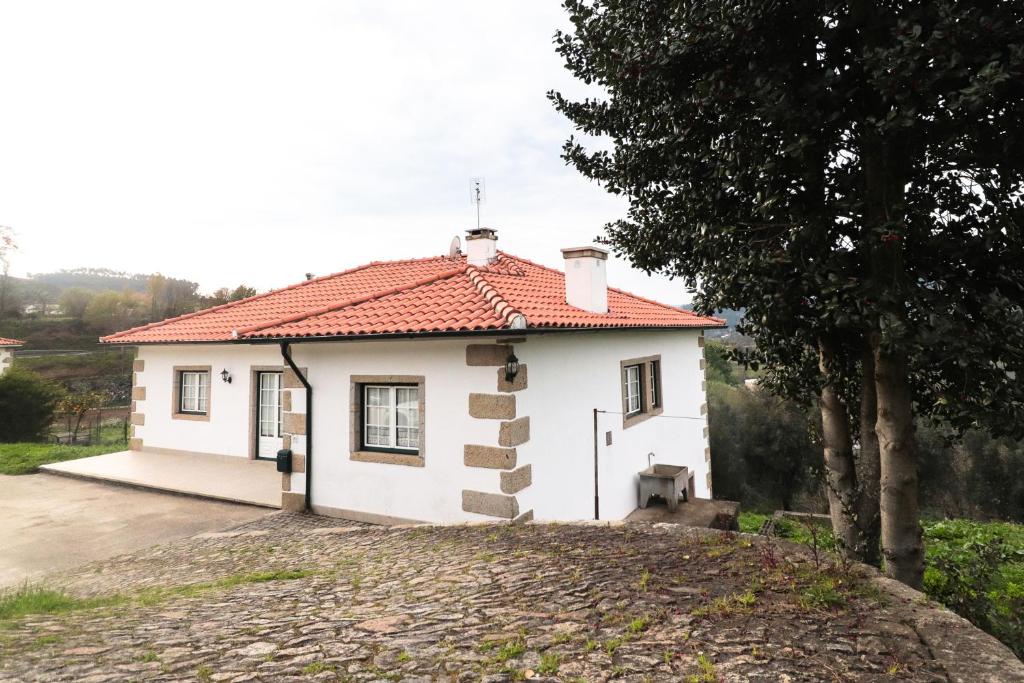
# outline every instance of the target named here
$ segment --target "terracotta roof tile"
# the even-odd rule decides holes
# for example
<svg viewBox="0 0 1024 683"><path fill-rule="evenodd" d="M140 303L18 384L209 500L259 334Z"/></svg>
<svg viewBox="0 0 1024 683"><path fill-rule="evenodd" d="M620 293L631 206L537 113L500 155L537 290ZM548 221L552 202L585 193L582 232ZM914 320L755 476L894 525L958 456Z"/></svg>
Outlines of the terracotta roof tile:
<svg viewBox="0 0 1024 683"><path fill-rule="evenodd" d="M563 273L501 252L497 263L481 268L467 265L464 258L441 257L389 262L377 262L231 303L103 337L104 342L129 344L287 338L478 331L516 328L719 327L723 322L609 288L609 313L599 315L570 306L565 302Z"/></svg>
<svg viewBox="0 0 1024 683"><path fill-rule="evenodd" d="M20 346L24 344L24 342L16 339L0 337L0 347Z"/></svg>

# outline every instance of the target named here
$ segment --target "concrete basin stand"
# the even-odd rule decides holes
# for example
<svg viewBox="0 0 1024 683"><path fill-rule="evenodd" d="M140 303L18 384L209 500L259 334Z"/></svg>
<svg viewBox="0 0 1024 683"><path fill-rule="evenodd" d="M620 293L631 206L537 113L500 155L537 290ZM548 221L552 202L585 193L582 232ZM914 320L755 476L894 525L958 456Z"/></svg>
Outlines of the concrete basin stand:
<svg viewBox="0 0 1024 683"><path fill-rule="evenodd" d="M679 466L664 464L654 464L639 473L639 508L646 508L650 497L655 495L660 496L666 501L669 510L674 512L677 508L680 497L686 495L688 480L688 468L684 466Z"/></svg>

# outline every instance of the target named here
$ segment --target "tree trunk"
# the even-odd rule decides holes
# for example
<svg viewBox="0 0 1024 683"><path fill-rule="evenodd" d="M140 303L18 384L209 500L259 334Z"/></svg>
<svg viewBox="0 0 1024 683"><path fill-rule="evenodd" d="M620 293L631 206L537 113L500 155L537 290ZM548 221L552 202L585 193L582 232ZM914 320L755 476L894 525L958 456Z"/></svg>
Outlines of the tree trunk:
<svg viewBox="0 0 1024 683"><path fill-rule="evenodd" d="M864 542L863 561L877 567L881 567L880 528L880 461L878 436L876 431L877 413L877 397L875 381L875 366L873 352L866 345L862 363L862 386L860 412L860 432L859 439L860 451L857 460L858 502L858 522Z"/></svg>
<svg viewBox="0 0 1024 683"><path fill-rule="evenodd" d="M844 555L852 559L860 560L863 552L864 542L857 523L856 514L857 484L848 411L831 380L831 367L834 361L834 350L828 341L819 339L819 366L824 380L819 403L822 417L824 461L826 470L826 490L834 535Z"/></svg>
<svg viewBox="0 0 1024 683"><path fill-rule="evenodd" d="M881 536L886 575L915 588L921 588L923 579L923 563L924 553L919 516L917 467L911 394L907 378L907 363L904 354L884 350L877 335L872 341L874 354L877 401L877 432L880 460L880 490Z"/></svg>

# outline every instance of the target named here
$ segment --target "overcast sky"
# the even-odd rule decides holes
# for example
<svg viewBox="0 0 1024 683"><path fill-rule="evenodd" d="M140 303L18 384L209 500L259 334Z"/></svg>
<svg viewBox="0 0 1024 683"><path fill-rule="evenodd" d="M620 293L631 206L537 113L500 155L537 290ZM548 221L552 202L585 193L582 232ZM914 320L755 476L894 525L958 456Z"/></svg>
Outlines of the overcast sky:
<svg viewBox="0 0 1024 683"><path fill-rule="evenodd" d="M14 227L20 247L13 264L15 274L88 266L164 274L196 280L204 291L245 282L262 290L299 281L306 271L324 275L369 261L446 254L451 237L475 225L469 178L484 175L488 189L482 223L499 229L500 249L561 268L559 248L590 243L606 222L622 216L625 205L565 166L558 154L572 127L551 106L544 94L552 88L575 94L586 92L564 69L552 46L552 33L567 22L557 2L353 1L317 2L57 2L0 0L0 224ZM608 270L611 284L674 304L690 300L680 283L647 276L616 260Z"/></svg>

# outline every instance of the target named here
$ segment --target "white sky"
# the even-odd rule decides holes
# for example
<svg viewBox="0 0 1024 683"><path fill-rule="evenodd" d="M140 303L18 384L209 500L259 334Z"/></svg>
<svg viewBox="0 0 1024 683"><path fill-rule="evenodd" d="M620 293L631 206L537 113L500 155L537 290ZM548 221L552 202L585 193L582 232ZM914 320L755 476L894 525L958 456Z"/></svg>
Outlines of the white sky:
<svg viewBox="0 0 1024 683"><path fill-rule="evenodd" d="M369 261L446 254L450 238L475 224L469 178L486 176L485 225L499 229L499 249L561 268L560 247L590 243L605 223L624 214L624 204L564 165L559 153L572 128L545 99L549 88L580 95L586 91L564 69L550 39L566 17L556 0L517 2L394 1L294 2L56 2L0 0L0 224L14 227L20 247L13 264L14 274L87 266L166 274L198 281L204 291L245 282L262 290L301 280L306 271L324 275ZM611 284L670 303L689 301L681 283L647 276L616 260L608 271Z"/></svg>

